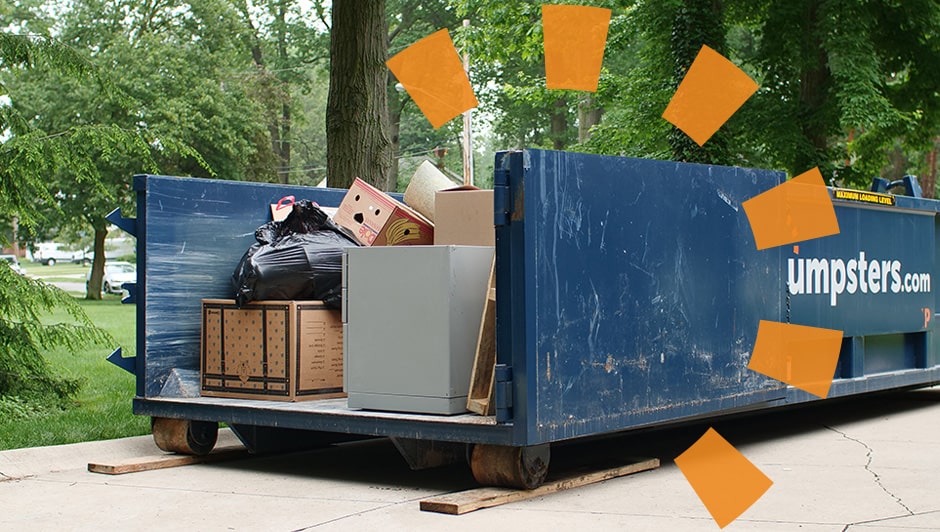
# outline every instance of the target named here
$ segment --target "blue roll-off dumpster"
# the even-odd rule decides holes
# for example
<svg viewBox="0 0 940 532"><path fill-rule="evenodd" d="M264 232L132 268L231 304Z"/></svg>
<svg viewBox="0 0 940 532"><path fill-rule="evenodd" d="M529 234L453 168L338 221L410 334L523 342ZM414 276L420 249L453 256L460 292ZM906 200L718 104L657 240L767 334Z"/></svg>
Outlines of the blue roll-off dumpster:
<svg viewBox="0 0 940 532"><path fill-rule="evenodd" d="M495 166L496 286L497 359L494 415L428 415L349 409L344 398L289 403L199 396L201 298L231 298L230 276L258 227L269 220L269 206L288 194L336 207L346 191L292 186L146 175L133 178L138 197L136 220L123 219L120 224L136 235L138 249L136 391L134 413L153 417L157 444L182 438L184 451L209 452L218 422L227 423L252 451L373 436L390 436L412 465L428 465L429 450L474 448L472 464L526 464L523 485L541 482L553 442L815 400L819 398L747 369L761 319L842 330L845 336L829 397L934 385L940 381L940 357L935 337L933 277L937 264L937 201L900 195L878 202L830 188L841 233L791 246L758 251L741 203L784 182L781 172L536 150L499 153ZM846 269L855 273L854 285L847 281Z"/></svg>

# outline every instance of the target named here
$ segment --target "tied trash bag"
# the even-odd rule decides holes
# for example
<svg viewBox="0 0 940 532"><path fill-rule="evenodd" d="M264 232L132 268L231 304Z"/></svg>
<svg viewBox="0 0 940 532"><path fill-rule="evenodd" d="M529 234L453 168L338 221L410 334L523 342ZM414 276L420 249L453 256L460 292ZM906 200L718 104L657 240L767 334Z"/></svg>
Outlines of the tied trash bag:
<svg viewBox="0 0 940 532"><path fill-rule="evenodd" d="M255 232L256 243L247 250L233 273L232 282L235 293L235 302L238 307L255 300L323 300L325 305L334 308L341 308L342 258L344 248L359 245L345 230L333 223L316 204L306 199L293 204L291 211L284 220L269 222L259 227Z"/></svg>

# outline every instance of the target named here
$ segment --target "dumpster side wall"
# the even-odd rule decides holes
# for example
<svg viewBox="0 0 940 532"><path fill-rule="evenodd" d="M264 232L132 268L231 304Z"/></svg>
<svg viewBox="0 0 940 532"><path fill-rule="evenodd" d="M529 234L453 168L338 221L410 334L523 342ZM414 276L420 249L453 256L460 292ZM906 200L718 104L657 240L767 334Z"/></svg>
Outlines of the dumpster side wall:
<svg viewBox="0 0 940 532"><path fill-rule="evenodd" d="M783 174L776 172L533 150L507 155L511 171L512 212L502 232L517 240L510 248L512 268L508 282L524 284L524 297L526 321L513 324L511 357L502 357L513 367L513 414L518 418L517 405L525 406L527 440L535 443L599 433L730 409L785 396L783 385L746 369L760 319L782 321L785 286L779 270L780 249L757 251L742 202L781 183ZM519 349L517 334L525 338L524 350Z"/></svg>

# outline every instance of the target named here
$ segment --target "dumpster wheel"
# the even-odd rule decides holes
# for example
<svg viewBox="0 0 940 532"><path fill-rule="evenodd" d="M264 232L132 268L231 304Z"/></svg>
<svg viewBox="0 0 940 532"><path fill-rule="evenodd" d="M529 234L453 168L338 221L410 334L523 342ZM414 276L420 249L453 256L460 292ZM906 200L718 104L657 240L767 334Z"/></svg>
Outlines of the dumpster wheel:
<svg viewBox="0 0 940 532"><path fill-rule="evenodd" d="M543 482L547 474L550 457L550 446L547 444L535 446L522 447L482 444L473 445L470 463L471 469L476 481L483 485L509 487L521 489L533 489L539 487Z"/></svg>
<svg viewBox="0 0 940 532"><path fill-rule="evenodd" d="M163 451L183 454L200 456L207 455L215 445L218 437L218 424L213 422L157 417L152 417L151 422L151 427L154 440L157 446Z"/></svg>

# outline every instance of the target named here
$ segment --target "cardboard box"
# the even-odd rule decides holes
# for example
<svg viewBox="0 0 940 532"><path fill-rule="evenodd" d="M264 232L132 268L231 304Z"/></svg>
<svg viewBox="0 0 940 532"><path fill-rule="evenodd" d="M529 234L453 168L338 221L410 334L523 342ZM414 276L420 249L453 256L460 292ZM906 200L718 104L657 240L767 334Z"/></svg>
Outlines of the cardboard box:
<svg viewBox="0 0 940 532"><path fill-rule="evenodd" d="M434 245L495 246L494 208L493 190L483 190L468 185L435 192L435 222Z"/></svg>
<svg viewBox="0 0 940 532"><path fill-rule="evenodd" d="M367 246L408 245L429 245L433 243L434 225L418 213L399 202L387 194L356 178L345 196L333 218L335 223L352 231L361 244Z"/></svg>
<svg viewBox="0 0 940 532"><path fill-rule="evenodd" d="M348 394L347 405L352 408L437 414L456 414L466 411L467 398L494 248L470 246L419 246L415 247L363 247L346 249L344 271L344 321L345 361L344 388Z"/></svg>
<svg viewBox="0 0 940 532"><path fill-rule="evenodd" d="M203 299L202 303L201 370L201 391L204 396L290 401L343 397L343 343L341 314L338 310L326 308L320 301L257 301L238 309L232 300Z"/></svg>

